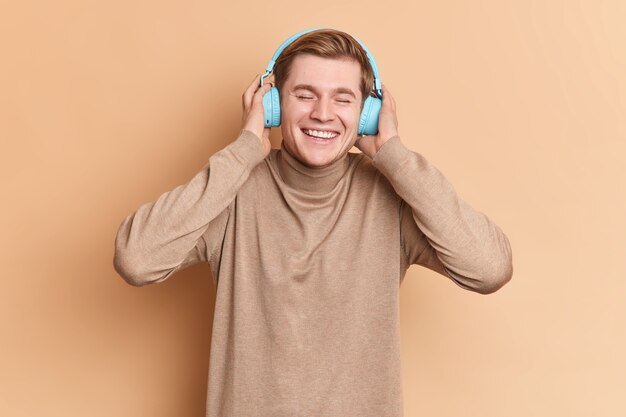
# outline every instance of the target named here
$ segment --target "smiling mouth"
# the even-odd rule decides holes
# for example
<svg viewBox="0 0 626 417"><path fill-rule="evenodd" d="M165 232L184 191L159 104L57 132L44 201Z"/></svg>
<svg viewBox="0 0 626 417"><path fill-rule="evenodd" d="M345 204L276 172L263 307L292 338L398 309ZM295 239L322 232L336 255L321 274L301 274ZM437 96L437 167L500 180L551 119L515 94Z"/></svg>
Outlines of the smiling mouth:
<svg viewBox="0 0 626 417"><path fill-rule="evenodd" d="M320 131L309 129L300 129L304 134L310 138L318 142L328 142L335 138L339 136L339 133L332 131Z"/></svg>

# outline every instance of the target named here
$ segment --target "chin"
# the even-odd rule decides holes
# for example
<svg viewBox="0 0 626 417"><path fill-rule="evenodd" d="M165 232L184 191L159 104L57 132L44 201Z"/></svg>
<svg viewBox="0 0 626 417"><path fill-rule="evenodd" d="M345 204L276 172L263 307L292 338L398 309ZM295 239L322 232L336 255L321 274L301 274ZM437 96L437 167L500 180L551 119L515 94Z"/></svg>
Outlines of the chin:
<svg viewBox="0 0 626 417"><path fill-rule="evenodd" d="M310 167L317 168L327 165L332 162L332 159L327 156L315 156L308 154L303 154L300 158L296 158L305 165Z"/></svg>
<svg viewBox="0 0 626 417"><path fill-rule="evenodd" d="M302 159L306 164L310 166L321 167L328 165L338 159L338 149L333 148L323 149L315 149L315 147L311 148L305 144L305 146L301 148L303 152L302 153Z"/></svg>
<svg viewBox="0 0 626 417"><path fill-rule="evenodd" d="M286 140L286 135L283 136L287 146L287 150L306 166L317 168L323 167L336 161L339 157L338 153L342 147L345 136L345 131L340 131L338 136L329 141L317 141L306 135L299 127L282 133L289 134L290 138Z"/></svg>

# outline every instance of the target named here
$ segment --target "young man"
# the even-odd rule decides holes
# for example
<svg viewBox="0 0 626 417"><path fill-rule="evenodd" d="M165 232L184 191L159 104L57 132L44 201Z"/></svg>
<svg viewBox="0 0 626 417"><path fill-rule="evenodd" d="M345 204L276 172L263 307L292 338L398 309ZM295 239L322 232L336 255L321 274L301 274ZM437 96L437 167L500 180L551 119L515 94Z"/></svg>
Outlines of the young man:
<svg viewBox="0 0 626 417"><path fill-rule="evenodd" d="M271 85L260 87L258 74L243 95L242 131L234 141L214 155L189 182L161 195L155 202L144 204L121 223L116 240L114 264L119 274L132 285L140 286L165 280L175 272L198 262L209 262L217 288L208 383L207 416L311 417L402 416L400 357L399 289L408 266L415 264L434 270L463 288L483 294L493 293L512 278L512 252L506 235L488 217L461 200L445 177L423 156L406 148L398 135L395 103L388 89L384 88L377 136L357 137L357 126L362 104L372 87L372 72L363 49L350 35L332 30L322 30L302 36L285 49L274 71L276 85L281 94L281 149L270 149L269 128L264 127L262 97ZM355 144L363 153L348 153Z"/></svg>

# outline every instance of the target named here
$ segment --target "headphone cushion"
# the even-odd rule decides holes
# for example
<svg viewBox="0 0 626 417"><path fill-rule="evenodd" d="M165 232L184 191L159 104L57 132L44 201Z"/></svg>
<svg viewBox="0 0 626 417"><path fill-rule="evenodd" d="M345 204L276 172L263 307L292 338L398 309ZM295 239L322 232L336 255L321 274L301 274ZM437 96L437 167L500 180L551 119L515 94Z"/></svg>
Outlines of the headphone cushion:
<svg viewBox="0 0 626 417"><path fill-rule="evenodd" d="M262 97L264 112L264 123L265 127L276 127L280 126L281 119L280 104L280 95L278 90L275 86L270 88L268 92L264 94L263 99Z"/></svg>
<svg viewBox="0 0 626 417"><path fill-rule="evenodd" d="M364 103L359 122L358 133L360 135L375 135L378 131L378 126L379 116L382 105L382 100L377 97L368 96Z"/></svg>

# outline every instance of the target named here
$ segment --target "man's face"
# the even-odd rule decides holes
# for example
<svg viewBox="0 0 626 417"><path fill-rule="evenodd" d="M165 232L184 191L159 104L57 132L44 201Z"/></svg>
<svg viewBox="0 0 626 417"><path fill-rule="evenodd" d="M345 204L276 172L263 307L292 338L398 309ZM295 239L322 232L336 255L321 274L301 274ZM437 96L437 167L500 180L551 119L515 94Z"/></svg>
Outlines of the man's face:
<svg viewBox="0 0 626 417"><path fill-rule="evenodd" d="M343 157L354 144L357 137L358 125L361 110L362 96L360 91L361 69L357 61L345 59L330 59L307 54L295 56L292 62L289 76L280 91L281 99L281 129L284 145L289 153L309 167L323 167ZM333 136L329 138L311 136Z"/></svg>

